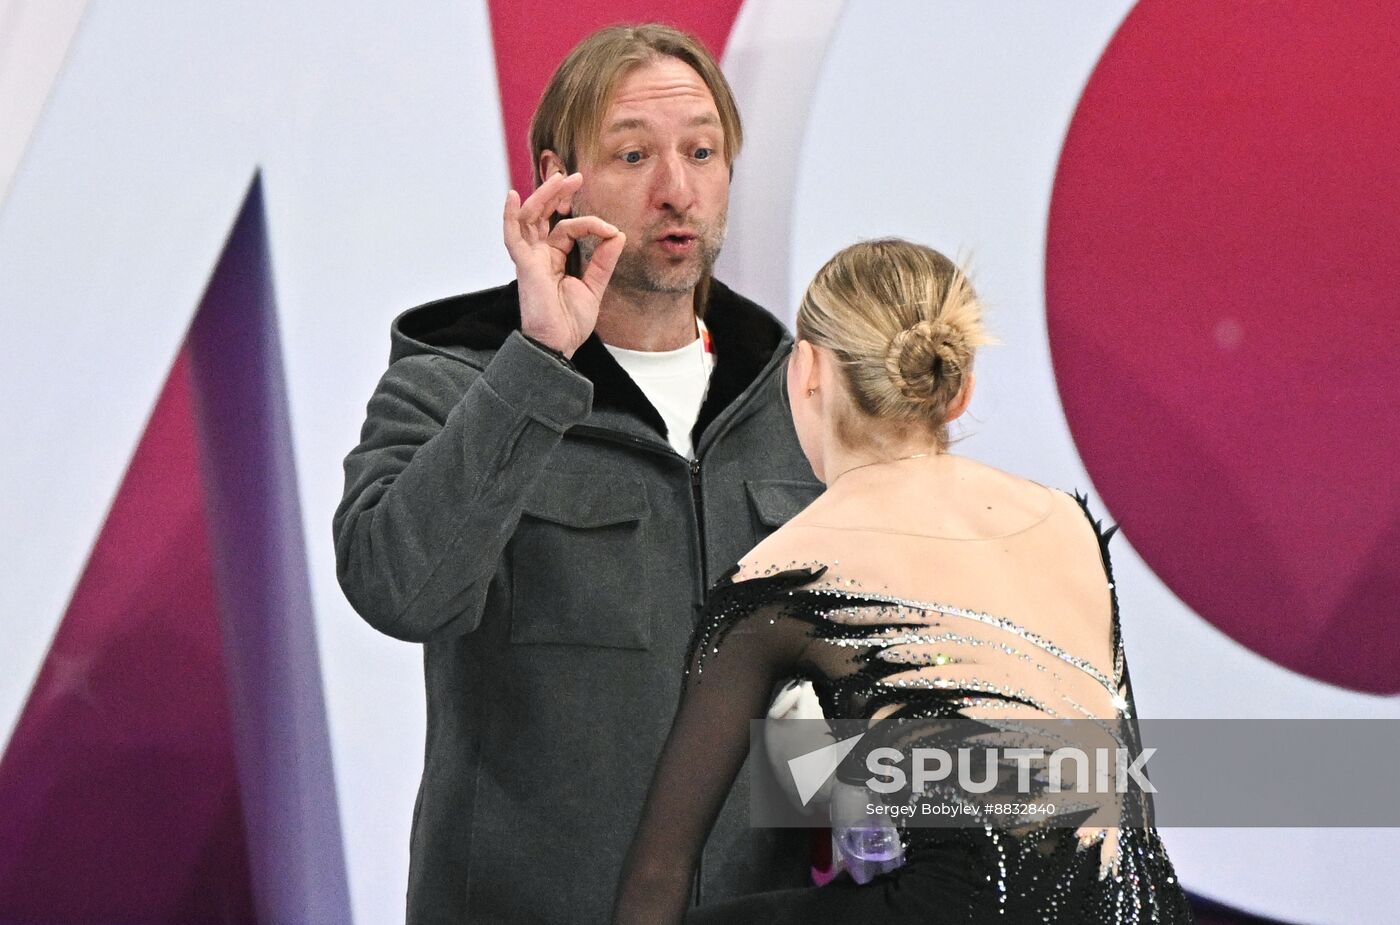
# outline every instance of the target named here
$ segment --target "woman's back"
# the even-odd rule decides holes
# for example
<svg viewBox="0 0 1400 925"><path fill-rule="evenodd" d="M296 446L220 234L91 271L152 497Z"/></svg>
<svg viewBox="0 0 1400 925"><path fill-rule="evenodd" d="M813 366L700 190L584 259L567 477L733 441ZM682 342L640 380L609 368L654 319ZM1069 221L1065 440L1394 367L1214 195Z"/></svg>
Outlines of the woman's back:
<svg viewBox="0 0 1400 925"><path fill-rule="evenodd" d="M1113 715L1112 693L1093 677L1116 678L1113 606L1097 537L1081 506L1071 496L960 456L942 454L849 471L834 481L828 492L744 557L738 581L795 565L824 566L827 570L813 586L929 606L957 635L992 643L1032 637L1075 659L1070 662L1041 646L1025 647L1034 659L1004 659L994 678L1014 677L1030 690L1040 690L1056 715L1084 715L1066 706L1051 689L1055 676L1034 667L1058 661L1072 675L1070 696L1096 716ZM880 615L855 611L842 619L879 621ZM951 655L960 649L956 642L934 647Z"/></svg>
<svg viewBox="0 0 1400 925"><path fill-rule="evenodd" d="M883 464L861 481L835 478L830 497L766 540L714 588L692 642L685 696L658 768L623 880L624 920L667 921L681 901L674 872L689 870L747 749L748 721L761 715L773 683L795 675L813 681L828 719L865 719L863 739L845 760L860 787L874 749L894 745L909 760L908 748L934 742L955 753L961 745L1057 745L1061 738L1093 755L1099 745L1124 749L1131 760L1141 751L1109 572L1107 540L1081 500L965 460L920 459ZM948 783L911 787L912 776L888 800L912 810L897 817L905 864L850 899L865 921L923 921L936 912L951 921L1189 922L1192 918L1143 796L1051 794L1052 816L988 809L981 798ZM841 890L743 899L690 916L697 922L770 921L775 909L814 921L851 921ZM959 504L944 504L942 517L919 515L941 478L958 485ZM1037 785L992 799L1043 805L1047 793L1037 771ZM923 806L961 806L954 826L929 826ZM1046 718L1084 720L1065 733L1054 724L1025 723ZM999 730L1012 738L985 741Z"/></svg>

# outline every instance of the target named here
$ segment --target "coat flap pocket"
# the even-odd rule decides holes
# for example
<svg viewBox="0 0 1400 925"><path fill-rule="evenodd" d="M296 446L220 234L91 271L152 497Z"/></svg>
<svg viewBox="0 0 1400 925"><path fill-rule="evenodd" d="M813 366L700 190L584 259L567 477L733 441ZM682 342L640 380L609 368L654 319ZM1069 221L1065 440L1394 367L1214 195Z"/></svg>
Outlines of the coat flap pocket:
<svg viewBox="0 0 1400 925"><path fill-rule="evenodd" d="M536 518L571 527L594 528L642 520L649 512L644 487L640 480L613 475L560 473L547 470L542 473L523 505L524 512Z"/></svg>
<svg viewBox="0 0 1400 925"><path fill-rule="evenodd" d="M791 480L748 480L746 484L747 491L760 520L765 526L778 527L784 524L819 496L824 489L820 483Z"/></svg>

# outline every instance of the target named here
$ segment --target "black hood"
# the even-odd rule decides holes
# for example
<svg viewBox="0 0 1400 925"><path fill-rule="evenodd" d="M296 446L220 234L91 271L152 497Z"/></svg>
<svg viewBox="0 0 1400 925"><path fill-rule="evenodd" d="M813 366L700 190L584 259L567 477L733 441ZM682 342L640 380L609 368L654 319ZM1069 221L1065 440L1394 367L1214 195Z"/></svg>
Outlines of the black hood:
<svg viewBox="0 0 1400 925"><path fill-rule="evenodd" d="M491 355L520 324L517 282L505 286L438 300L406 311L393 322L390 363L414 354L430 353L448 356L484 368ZM771 313L713 279L704 316L715 349L715 368L692 435L695 446L706 427L753 383L775 357L789 348L792 340L786 328ZM593 406L618 408L639 416L664 436L667 430L661 416L609 352L595 332L576 351L571 361L594 385Z"/></svg>

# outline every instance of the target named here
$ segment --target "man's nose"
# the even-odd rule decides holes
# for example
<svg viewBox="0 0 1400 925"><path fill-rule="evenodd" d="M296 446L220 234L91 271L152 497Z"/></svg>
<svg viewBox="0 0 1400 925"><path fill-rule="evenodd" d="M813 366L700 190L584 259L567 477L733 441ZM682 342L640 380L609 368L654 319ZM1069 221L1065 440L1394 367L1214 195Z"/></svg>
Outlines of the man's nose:
<svg viewBox="0 0 1400 925"><path fill-rule="evenodd" d="M694 188L687 159L677 152L671 152L660 157L657 170L653 180L653 195L654 203L658 208L669 209L682 213L686 212L692 206Z"/></svg>

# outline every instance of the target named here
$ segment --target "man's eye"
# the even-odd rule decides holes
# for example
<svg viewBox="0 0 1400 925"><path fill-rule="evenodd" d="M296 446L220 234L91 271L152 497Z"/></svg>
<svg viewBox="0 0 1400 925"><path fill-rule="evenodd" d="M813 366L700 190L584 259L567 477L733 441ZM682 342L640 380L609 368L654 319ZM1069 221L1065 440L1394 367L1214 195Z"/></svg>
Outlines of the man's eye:
<svg viewBox="0 0 1400 925"><path fill-rule="evenodd" d="M713 149L701 147L694 152L694 157L699 160L709 160L714 154Z"/></svg>
<svg viewBox="0 0 1400 925"><path fill-rule="evenodd" d="M626 163L633 164L639 163L642 159L642 152L633 150L635 151L629 151L623 154L622 158Z"/></svg>

